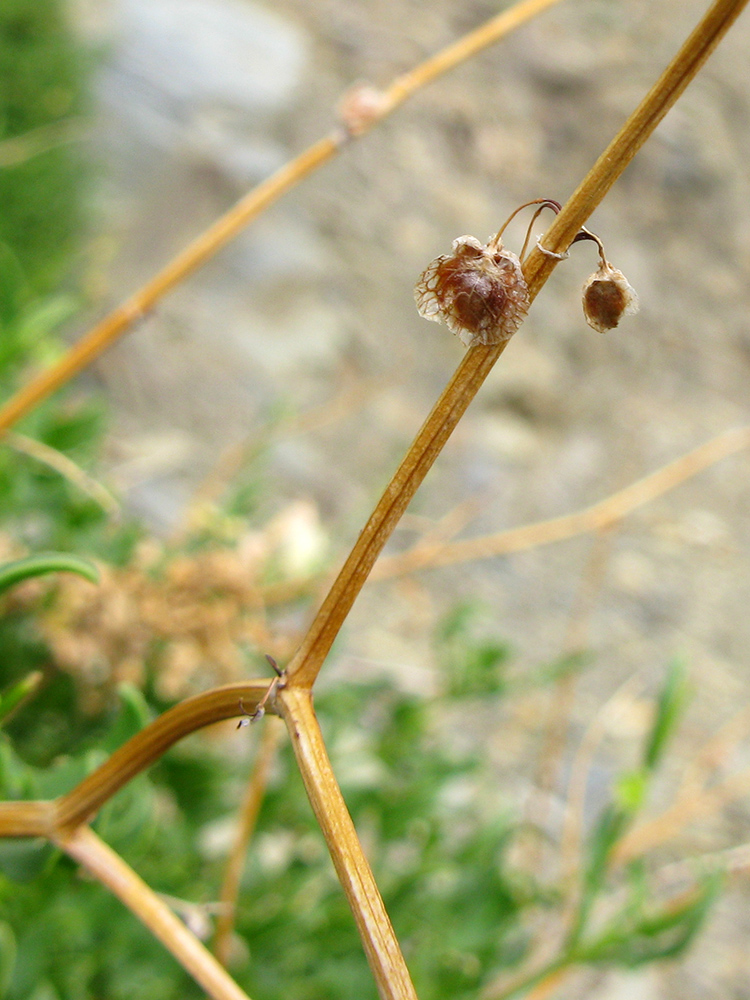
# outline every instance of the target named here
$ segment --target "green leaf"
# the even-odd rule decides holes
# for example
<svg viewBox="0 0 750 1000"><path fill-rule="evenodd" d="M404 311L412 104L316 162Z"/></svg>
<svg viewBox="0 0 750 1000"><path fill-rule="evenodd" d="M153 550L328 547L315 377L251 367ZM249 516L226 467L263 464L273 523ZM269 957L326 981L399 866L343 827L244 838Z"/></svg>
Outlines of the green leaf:
<svg viewBox="0 0 750 1000"><path fill-rule="evenodd" d="M26 557L0 566L0 593L29 578L53 572L70 572L75 573L96 584L99 582L99 573L96 567L90 561L76 555L64 553L47 553Z"/></svg>
<svg viewBox="0 0 750 1000"><path fill-rule="evenodd" d="M616 784L614 798L623 812L632 816L640 809L644 802L648 788L650 775L648 771L639 768L639 770L626 773L620 776Z"/></svg>
<svg viewBox="0 0 750 1000"><path fill-rule="evenodd" d="M684 663L676 659L671 666L657 702L654 721L646 742L644 753L644 766L650 770L654 770L660 761L668 741L672 736L687 703L690 691Z"/></svg>
<svg viewBox="0 0 750 1000"><path fill-rule="evenodd" d="M34 694L41 684L44 674L37 670L31 672L0 695L0 725L19 704Z"/></svg>
<svg viewBox="0 0 750 1000"><path fill-rule="evenodd" d="M610 855L613 848L622 834L630 817L618 806L610 805L604 811L592 835L589 845L589 861L586 872L586 883L590 890L599 889L605 877Z"/></svg>
<svg viewBox="0 0 750 1000"><path fill-rule="evenodd" d="M667 904L657 911L650 914L634 914L629 907L611 922L606 931L595 940L582 947L577 954L578 960L598 964L614 964L634 966L661 959L674 957L683 951L691 942L700 928L721 887L722 877L719 873L706 880L689 899L677 906Z"/></svg>

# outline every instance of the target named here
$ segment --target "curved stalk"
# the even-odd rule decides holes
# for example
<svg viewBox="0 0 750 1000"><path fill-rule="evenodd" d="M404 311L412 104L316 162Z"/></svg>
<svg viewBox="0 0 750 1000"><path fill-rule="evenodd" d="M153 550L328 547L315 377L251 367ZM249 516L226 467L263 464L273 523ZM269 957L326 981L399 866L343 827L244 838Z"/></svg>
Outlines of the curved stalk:
<svg viewBox="0 0 750 1000"><path fill-rule="evenodd" d="M70 792L51 802L0 802L0 837L45 836L71 830L90 819L106 801L136 775L152 764L170 747L179 740L205 726L231 718L242 717L256 708L268 691L269 680L236 683L216 688L188 699L161 715L129 740Z"/></svg>

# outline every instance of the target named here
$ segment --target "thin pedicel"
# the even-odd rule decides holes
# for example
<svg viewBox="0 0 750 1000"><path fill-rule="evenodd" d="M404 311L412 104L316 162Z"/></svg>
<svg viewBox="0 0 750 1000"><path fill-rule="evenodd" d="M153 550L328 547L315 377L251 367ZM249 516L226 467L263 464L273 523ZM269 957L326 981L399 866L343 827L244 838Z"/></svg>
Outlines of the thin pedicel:
<svg viewBox="0 0 750 1000"><path fill-rule="evenodd" d="M453 241L452 253L441 256L432 261L421 275L415 287L415 298L420 315L429 320L442 322L468 346L504 343L514 334L527 314L530 302L528 288L521 267L535 221L546 207L558 214L562 206L552 199L535 199L520 206L510 215L496 235L485 245L469 234ZM600 267L588 280L583 289L584 316L591 327L602 332L617 326L622 315L637 311L637 297L622 273L607 261L601 239L583 227L571 242L589 239L597 243L600 255ZM503 246L502 235L511 220L522 210L532 205L538 206L530 222L519 258ZM569 255L547 249L539 236L535 244L541 252L561 261Z"/></svg>

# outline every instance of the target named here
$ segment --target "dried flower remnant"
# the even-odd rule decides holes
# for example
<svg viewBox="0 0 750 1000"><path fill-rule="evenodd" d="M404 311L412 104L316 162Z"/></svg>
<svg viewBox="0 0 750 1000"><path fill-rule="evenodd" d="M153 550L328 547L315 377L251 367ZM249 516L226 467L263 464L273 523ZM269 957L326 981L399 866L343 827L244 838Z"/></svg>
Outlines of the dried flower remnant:
<svg viewBox="0 0 750 1000"><path fill-rule="evenodd" d="M621 271L610 264L602 253L599 269L583 284L582 299L585 318L590 327L599 332L603 333L618 326L620 320L623 316L636 313L639 307L636 293Z"/></svg>
<svg viewBox="0 0 750 1000"><path fill-rule="evenodd" d="M499 233L484 246L474 236L461 236L453 242L453 252L434 259L420 277L415 289L415 298L420 315L429 320L443 323L469 347L479 344L490 345L507 341L517 330L528 312L529 304L528 290L518 257L504 249Z"/></svg>

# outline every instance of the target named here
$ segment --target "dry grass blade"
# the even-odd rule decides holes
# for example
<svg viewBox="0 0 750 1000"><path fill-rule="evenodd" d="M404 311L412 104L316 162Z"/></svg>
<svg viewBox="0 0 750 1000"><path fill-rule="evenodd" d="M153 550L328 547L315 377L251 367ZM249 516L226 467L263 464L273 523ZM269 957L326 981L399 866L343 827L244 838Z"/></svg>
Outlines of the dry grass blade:
<svg viewBox="0 0 750 1000"><path fill-rule="evenodd" d="M120 505L113 495L100 483L81 469L78 465L58 450L42 442L17 433L6 432L0 439L14 449L53 469L97 503L108 516L118 518L121 512Z"/></svg>
<svg viewBox="0 0 750 1000"><path fill-rule="evenodd" d="M342 390L321 404L274 423L258 428L246 438L228 446L219 456L213 467L194 493L186 510L173 534L171 541L176 544L186 539L192 531L201 526L206 513L212 509L246 464L277 440L317 430L346 417L366 404L372 387L352 378L348 378Z"/></svg>
<svg viewBox="0 0 750 1000"><path fill-rule="evenodd" d="M560 0L522 0L467 34L420 64L411 71L399 77L383 91L383 107L378 119L389 113L420 89L496 42Z"/></svg>
<svg viewBox="0 0 750 1000"><path fill-rule="evenodd" d="M577 686L577 674L571 673L558 678L550 694L548 707L538 759L535 784L543 792L542 799L549 809L553 792L560 784L565 765L564 755ZM562 647L562 656L574 655L585 649L594 606L603 586L610 549L611 535L600 532L595 536L593 548L584 567ZM546 828L546 817L539 816L536 821L542 828Z"/></svg>
<svg viewBox="0 0 750 1000"><path fill-rule="evenodd" d="M355 829L332 770L312 704L312 696L308 691L287 687L279 691L277 701L288 728L296 757L309 799L322 830L338 875L351 907L382 1000L417 1000L408 970L368 862L363 852Z"/></svg>
<svg viewBox="0 0 750 1000"><path fill-rule="evenodd" d="M571 765L561 844L561 863L563 879L570 880L582 865L584 815L584 806L589 776L597 749L614 719L626 713L646 685L641 673L635 673L626 679L599 710L580 741ZM571 899L567 910L572 911L576 901Z"/></svg>
<svg viewBox="0 0 750 1000"><path fill-rule="evenodd" d="M55 843L123 902L194 978L213 1000L249 1000L247 994L240 988L211 954L185 925L133 870L87 826L83 825L71 833L54 837Z"/></svg>
<svg viewBox="0 0 750 1000"><path fill-rule="evenodd" d="M228 860L219 898L221 906L217 920L214 941L214 952L219 962L226 966L228 961L236 912L236 906L247 847L253 832L265 793L271 768L283 729L279 719L270 718L266 721L256 761L239 815L238 829Z"/></svg>
<svg viewBox="0 0 750 1000"><path fill-rule="evenodd" d="M583 534L606 530L640 507L663 495L717 462L750 446L750 426L730 429L645 477L614 493L588 508L555 518L477 538L433 544L421 542L406 552L381 558L373 569L372 580L382 580L427 568L498 556L564 540Z"/></svg>
<svg viewBox="0 0 750 1000"><path fill-rule="evenodd" d="M372 581L383 581L427 569L504 555L566 540L582 534L605 531L614 527L630 513L660 497L721 460L750 446L750 427L739 427L728 430L643 478L636 481L587 508L555 518L518 527L475 538L449 542L446 537L456 533L464 526L468 505L438 525L436 529L410 549L398 554L381 556L375 564L370 575ZM318 576L268 585L262 590L264 602L269 605L289 600L314 591L320 580Z"/></svg>
<svg viewBox="0 0 750 1000"><path fill-rule="evenodd" d="M11 427L37 404L76 375L148 313L161 298L214 255L268 207L307 176L336 155L347 140L356 136L340 129L315 143L247 194L142 287L88 332L54 365L41 373L18 392L0 410L0 433ZM399 78L383 93L385 102L379 109L378 120L388 114L414 92L487 46L492 44L558 0L522 0L518 4Z"/></svg>
<svg viewBox="0 0 750 1000"><path fill-rule="evenodd" d="M710 787L680 795L669 808L652 820L641 824L626 834L618 844L613 854L613 861L620 865L625 864L675 837L690 823L700 818L713 815L724 806L750 793L750 768L746 768L723 779Z"/></svg>
<svg viewBox="0 0 750 1000"><path fill-rule="evenodd" d="M18 166L61 145L79 141L85 135L85 126L82 120L69 118L43 125L17 136L0 141L0 169Z"/></svg>
<svg viewBox="0 0 750 1000"><path fill-rule="evenodd" d="M291 683L311 687L338 632L388 538L467 407L506 346L507 341L488 346L480 344L470 348L415 439L359 537L310 628L308 634L287 668ZM690 81L748 0L716 0L664 73L594 165L570 200L563 206L545 237L546 246L556 253L565 252L578 231ZM524 273L533 301L558 261L536 247L524 261Z"/></svg>
<svg viewBox="0 0 750 1000"><path fill-rule="evenodd" d="M339 139L334 136L320 140L250 192L187 247L140 289L107 316L78 341L58 362L38 375L10 399L0 411L0 432L8 429L40 402L82 370L137 322L144 317L163 296L209 259L264 210L301 179L333 156L339 147Z"/></svg>

